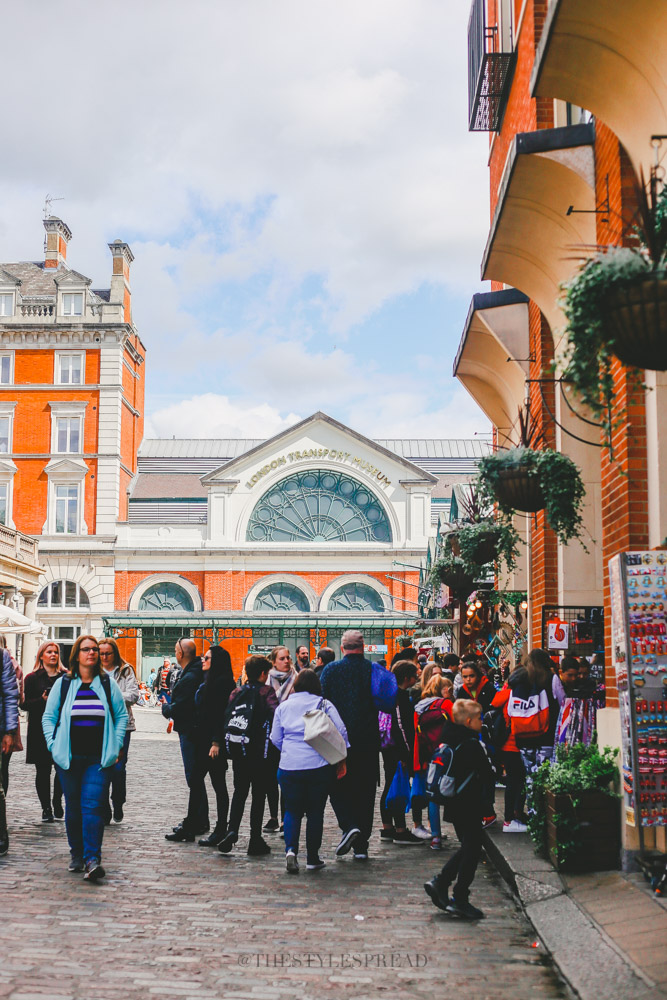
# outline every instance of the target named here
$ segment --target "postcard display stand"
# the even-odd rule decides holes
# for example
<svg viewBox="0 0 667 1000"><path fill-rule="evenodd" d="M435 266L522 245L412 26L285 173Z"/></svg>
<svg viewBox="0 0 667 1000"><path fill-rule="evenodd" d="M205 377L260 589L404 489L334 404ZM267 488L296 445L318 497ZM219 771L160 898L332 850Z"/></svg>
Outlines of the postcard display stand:
<svg viewBox="0 0 667 1000"><path fill-rule="evenodd" d="M609 562L612 614L612 653L615 667L622 726L622 757L624 800L626 822L639 828L640 836L643 827L667 826L667 551L623 552Z"/></svg>

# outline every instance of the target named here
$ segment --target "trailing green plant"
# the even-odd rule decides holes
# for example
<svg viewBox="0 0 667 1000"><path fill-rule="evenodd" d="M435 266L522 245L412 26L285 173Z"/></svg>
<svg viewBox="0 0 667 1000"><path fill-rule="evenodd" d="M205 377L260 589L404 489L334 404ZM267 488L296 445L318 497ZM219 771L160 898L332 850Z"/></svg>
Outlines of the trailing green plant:
<svg viewBox="0 0 667 1000"><path fill-rule="evenodd" d="M433 566L431 572L431 582L435 587L444 584L450 588L459 599L465 599L473 588L475 579L480 573L482 567L467 562L446 549L444 554Z"/></svg>
<svg viewBox="0 0 667 1000"><path fill-rule="evenodd" d="M491 591L488 598L490 604L495 605L503 604L515 608L519 607L521 603L527 600L527 591Z"/></svg>
<svg viewBox="0 0 667 1000"><path fill-rule="evenodd" d="M524 447L502 450L483 457L478 463L478 486L496 504L501 515L501 523L510 524L514 511L497 493L504 473L521 469L537 480L544 496L547 520L561 542L565 543L575 538L581 538L582 520L582 508L585 491L579 470L569 457L549 448L535 449Z"/></svg>
<svg viewBox="0 0 667 1000"><path fill-rule="evenodd" d="M484 520L472 524L464 525L456 530L456 537L458 544L460 556L466 563L483 565L490 560L481 560L479 554L482 547L489 545L494 551L493 561L504 565L509 573L514 567L519 554L519 547L520 537L510 520L504 519L498 521Z"/></svg>
<svg viewBox="0 0 667 1000"><path fill-rule="evenodd" d="M608 745L601 752L597 745L576 744L572 746L558 746L554 761L545 763L533 774L527 798L529 813L528 827L531 838L539 850L545 853L547 849L547 793L551 792L557 796L568 796L572 809L567 812L554 814L553 820L559 830L560 838L556 846L558 863L566 861L579 850L581 845L580 830L574 812L581 803L583 794L587 792L599 792L617 799L618 767L616 761L617 751Z"/></svg>

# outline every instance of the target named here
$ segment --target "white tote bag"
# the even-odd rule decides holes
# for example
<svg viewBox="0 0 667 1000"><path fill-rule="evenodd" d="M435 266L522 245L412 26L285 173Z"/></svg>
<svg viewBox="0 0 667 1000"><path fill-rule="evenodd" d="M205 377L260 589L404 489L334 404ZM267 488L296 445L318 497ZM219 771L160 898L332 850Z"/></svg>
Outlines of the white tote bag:
<svg viewBox="0 0 667 1000"><path fill-rule="evenodd" d="M330 764L336 764L345 759L347 755L347 748L343 737L332 720L323 709L324 699L320 700L317 708L307 711L303 717L305 721L304 740Z"/></svg>

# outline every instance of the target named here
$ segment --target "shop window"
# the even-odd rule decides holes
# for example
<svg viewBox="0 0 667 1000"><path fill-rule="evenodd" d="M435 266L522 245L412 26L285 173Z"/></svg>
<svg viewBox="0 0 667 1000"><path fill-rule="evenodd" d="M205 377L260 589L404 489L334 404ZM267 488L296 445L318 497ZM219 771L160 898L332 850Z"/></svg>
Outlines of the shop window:
<svg viewBox="0 0 667 1000"><path fill-rule="evenodd" d="M54 581L43 588L38 599L38 606L42 608L61 609L65 608L72 609L90 609L90 603L86 591L76 582L62 579Z"/></svg>

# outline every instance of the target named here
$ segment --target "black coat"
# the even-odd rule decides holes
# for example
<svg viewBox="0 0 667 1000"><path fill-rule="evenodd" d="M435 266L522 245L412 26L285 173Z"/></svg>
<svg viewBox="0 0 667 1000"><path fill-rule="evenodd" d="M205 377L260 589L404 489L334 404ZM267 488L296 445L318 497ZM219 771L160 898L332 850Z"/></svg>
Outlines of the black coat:
<svg viewBox="0 0 667 1000"><path fill-rule="evenodd" d="M195 700L196 693L205 678L200 657L196 657L182 671L173 689L171 697L171 704L162 704L162 713L164 717L172 719L175 731L180 735L194 738L197 722Z"/></svg>
<svg viewBox="0 0 667 1000"><path fill-rule="evenodd" d="M469 774L473 773L473 778L460 793L451 799L444 807L444 818L451 821L462 815L466 817L479 816L481 822L483 802L482 797L483 787L489 783L495 781L495 774L483 745L478 735L465 726L455 724L448 721L445 726L443 734L443 743L457 750L454 760L453 771L458 783L463 781Z"/></svg>
<svg viewBox="0 0 667 1000"><path fill-rule="evenodd" d="M491 706L493 699L497 693L497 690L492 682L487 677L482 677L476 691L476 696L474 697L467 687L463 684L458 693L458 699L476 700L480 704L483 714L487 712Z"/></svg>
<svg viewBox="0 0 667 1000"><path fill-rule="evenodd" d="M393 748L398 755L399 759L405 763L409 773L413 773L413 764L415 733L414 720L414 710L410 696L409 691L398 688L396 705L392 712L391 736L393 743Z"/></svg>
<svg viewBox="0 0 667 1000"><path fill-rule="evenodd" d="M24 682L24 697L20 707L28 713L28 722L26 763L38 765L51 761L51 755L47 748L42 728L42 718L46 704L43 694L49 692L64 671L58 673L50 677L45 668L40 668L27 675Z"/></svg>
<svg viewBox="0 0 667 1000"><path fill-rule="evenodd" d="M219 735L231 694L236 687L233 677L223 675L205 679L196 692L195 700L197 743L207 744L209 748Z"/></svg>

